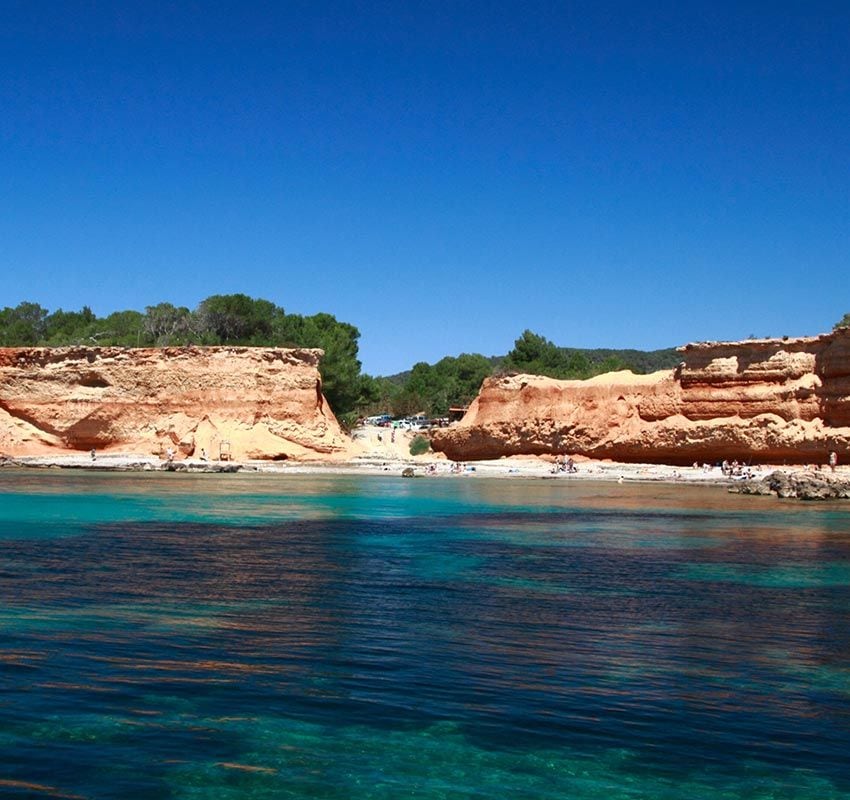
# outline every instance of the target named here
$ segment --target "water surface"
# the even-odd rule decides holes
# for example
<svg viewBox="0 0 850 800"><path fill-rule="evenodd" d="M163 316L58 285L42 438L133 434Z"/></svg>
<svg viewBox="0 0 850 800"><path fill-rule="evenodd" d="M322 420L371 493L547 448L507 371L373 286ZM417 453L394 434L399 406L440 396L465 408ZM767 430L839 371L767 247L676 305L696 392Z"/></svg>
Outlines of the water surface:
<svg viewBox="0 0 850 800"><path fill-rule="evenodd" d="M106 474L2 471L0 480L0 796L114 798L850 798L850 508L731 496L719 488L466 478L420 479L248 475Z"/></svg>

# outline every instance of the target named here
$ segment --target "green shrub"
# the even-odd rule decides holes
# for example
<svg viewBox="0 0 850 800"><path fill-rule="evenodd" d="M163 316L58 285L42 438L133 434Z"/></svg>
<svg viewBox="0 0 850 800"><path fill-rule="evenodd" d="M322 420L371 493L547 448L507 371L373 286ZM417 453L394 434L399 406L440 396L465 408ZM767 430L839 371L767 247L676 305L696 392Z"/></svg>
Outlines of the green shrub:
<svg viewBox="0 0 850 800"><path fill-rule="evenodd" d="M356 411L351 411L336 415L337 419L343 431L350 434L351 432L358 422L359 416Z"/></svg>
<svg viewBox="0 0 850 800"><path fill-rule="evenodd" d="M417 456L428 452L431 448L429 439L427 437L420 435L416 435L410 443L409 450L411 456Z"/></svg>

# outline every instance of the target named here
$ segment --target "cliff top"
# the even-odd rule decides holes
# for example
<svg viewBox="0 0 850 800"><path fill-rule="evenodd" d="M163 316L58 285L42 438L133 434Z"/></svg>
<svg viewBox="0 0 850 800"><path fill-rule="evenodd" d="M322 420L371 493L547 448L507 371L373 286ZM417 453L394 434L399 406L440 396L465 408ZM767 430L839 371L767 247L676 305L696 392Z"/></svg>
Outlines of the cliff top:
<svg viewBox="0 0 850 800"><path fill-rule="evenodd" d="M841 327L833 331L813 336L785 337L769 337L727 341L715 340L688 343L675 348L679 352L686 352L696 350L708 350L720 348L741 348L747 346L757 348L776 346L804 346L819 343L826 343L833 340L850 336L850 327Z"/></svg>

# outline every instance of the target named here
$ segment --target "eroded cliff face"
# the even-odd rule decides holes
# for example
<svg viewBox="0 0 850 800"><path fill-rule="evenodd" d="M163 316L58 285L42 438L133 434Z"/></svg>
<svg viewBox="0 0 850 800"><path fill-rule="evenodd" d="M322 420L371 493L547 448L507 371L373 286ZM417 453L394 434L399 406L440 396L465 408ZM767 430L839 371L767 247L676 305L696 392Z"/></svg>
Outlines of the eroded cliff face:
<svg viewBox="0 0 850 800"><path fill-rule="evenodd" d="M561 381L526 375L486 379L480 393L461 422L434 435L433 447L455 460L470 460L524 454L574 454L629 462L689 464L726 458L781 463L822 462L830 448L846 452L850 441L850 328L821 336L781 340L754 340L736 343L699 343L680 348L682 363L673 371L638 377L629 372L612 373L584 381Z"/></svg>
<svg viewBox="0 0 850 800"><path fill-rule="evenodd" d="M144 454L163 454L171 447L177 456L200 456L203 449L211 459L229 451L233 459L293 459L346 454L350 444L322 395L318 366L321 350L224 347L192 347L145 349L83 348L0 348L0 453L8 455L37 455L95 449Z"/></svg>

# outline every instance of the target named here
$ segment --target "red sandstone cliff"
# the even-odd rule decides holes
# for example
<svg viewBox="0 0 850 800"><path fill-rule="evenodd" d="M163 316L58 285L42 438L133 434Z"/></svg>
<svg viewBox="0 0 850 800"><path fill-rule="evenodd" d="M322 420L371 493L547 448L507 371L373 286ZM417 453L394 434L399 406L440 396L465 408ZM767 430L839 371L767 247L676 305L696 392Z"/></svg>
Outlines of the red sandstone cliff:
<svg viewBox="0 0 850 800"><path fill-rule="evenodd" d="M343 455L351 446L322 395L318 368L321 350L229 347L188 347L155 349L79 348L0 348L0 452L9 455L38 455L96 448L143 454L161 454L172 448L176 454L200 456L202 448L213 459L229 447L233 459L272 459Z"/></svg>
<svg viewBox="0 0 850 800"><path fill-rule="evenodd" d="M828 334L797 339L693 344L680 348L683 360L677 370L639 377L629 372L610 373L585 381L561 381L528 375L488 378L461 423L435 434L432 445L454 460L470 460L520 454L575 454L626 461L676 463L713 462L721 458L799 463L823 460L830 447L846 452L850 441L850 328Z"/></svg>

